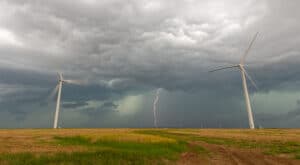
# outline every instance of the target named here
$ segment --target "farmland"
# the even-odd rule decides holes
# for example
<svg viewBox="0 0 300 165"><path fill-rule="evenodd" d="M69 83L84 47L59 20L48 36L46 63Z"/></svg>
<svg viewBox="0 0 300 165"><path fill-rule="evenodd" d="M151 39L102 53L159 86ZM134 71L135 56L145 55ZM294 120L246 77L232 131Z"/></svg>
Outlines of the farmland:
<svg viewBox="0 0 300 165"><path fill-rule="evenodd" d="M59 129L55 130L51 129L2 129L0 132L0 164L102 164L300 164L300 129L260 129L256 130L236 129Z"/></svg>

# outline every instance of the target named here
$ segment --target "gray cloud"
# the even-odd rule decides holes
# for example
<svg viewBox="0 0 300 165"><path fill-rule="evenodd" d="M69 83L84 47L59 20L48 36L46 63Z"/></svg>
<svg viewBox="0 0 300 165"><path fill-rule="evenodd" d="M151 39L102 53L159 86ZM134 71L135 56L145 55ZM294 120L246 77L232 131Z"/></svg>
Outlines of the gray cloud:
<svg viewBox="0 0 300 165"><path fill-rule="evenodd" d="M266 127L283 127L287 128L291 127L296 128L300 126L298 120L299 122L300 116L300 108L297 108L297 109L290 111L286 113L276 114L265 113L261 113L256 115L258 120L261 121L259 122L265 124L259 126Z"/></svg>
<svg viewBox="0 0 300 165"><path fill-rule="evenodd" d="M64 108L69 108L67 109L80 107L88 105L88 103L80 101L79 102L71 103L66 103L62 104L63 109Z"/></svg>
<svg viewBox="0 0 300 165"><path fill-rule="evenodd" d="M290 96L296 96L292 93L297 90L300 80L299 72L300 54L298 29L300 28L298 2L249 0L243 2L232 0L225 3L217 0L211 1L199 0L156 0L152 1L140 0L107 0L99 1L89 0L71 1L1 0L0 10L7 12L0 14L0 114L15 116L23 114L24 127L35 125L29 122L28 116L45 106L47 113L52 112L50 107L53 103L46 105L42 104L56 84L56 71L63 72L66 78L85 81L84 85L64 84L62 99L64 108L80 110L72 115L78 120L65 119L63 123L70 127L99 126L151 126L151 120L148 110L151 106L145 99L153 101L148 92L160 87L171 94L167 102L161 102L162 110L161 124L165 126L181 126L200 127L201 123L197 117L202 115L208 126L217 127L223 122L223 126L232 127L237 125L248 126L239 118L244 117L243 104L239 71L224 71L212 74L207 73L210 69L228 64L237 63L254 33L259 30L259 36L247 60L247 69L259 85L258 92L249 86L251 93L266 95L263 99L268 96L273 98L272 92L283 92ZM90 122L90 117L84 109L106 109L118 109L120 113L106 113L102 123ZM265 109L260 103L257 108L255 102L262 101L253 99L255 114L263 114ZM131 112L134 108L139 109L130 114L121 114L123 108ZM294 110L289 108L286 100L286 108L282 109L283 114ZM188 111L184 119L181 118L183 110ZM266 123L276 120L276 117L270 117ZM224 110L229 113L219 113L220 109ZM132 108L134 103L142 106ZM110 107L102 107L106 104L111 103ZM147 121L140 125L139 120ZM12 122L6 121L5 126ZM48 124L40 123L42 127ZM110 119L117 117L116 121Z"/></svg>

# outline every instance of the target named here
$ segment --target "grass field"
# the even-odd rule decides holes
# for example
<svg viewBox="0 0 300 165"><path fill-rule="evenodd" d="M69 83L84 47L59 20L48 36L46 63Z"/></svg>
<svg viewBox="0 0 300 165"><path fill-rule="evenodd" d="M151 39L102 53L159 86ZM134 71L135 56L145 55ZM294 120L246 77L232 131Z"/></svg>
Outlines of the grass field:
<svg viewBox="0 0 300 165"><path fill-rule="evenodd" d="M300 164L300 129L261 129L257 130L225 129L60 129L56 130L50 129L20 129L4 130L0 130L0 164L18 164L22 165L31 164L120 164L214 164Z"/></svg>

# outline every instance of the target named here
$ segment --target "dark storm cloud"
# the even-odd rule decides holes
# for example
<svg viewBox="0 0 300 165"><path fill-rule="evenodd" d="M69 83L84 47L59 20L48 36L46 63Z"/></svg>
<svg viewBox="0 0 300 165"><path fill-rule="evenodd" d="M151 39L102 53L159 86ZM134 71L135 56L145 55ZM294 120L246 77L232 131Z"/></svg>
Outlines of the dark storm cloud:
<svg viewBox="0 0 300 165"><path fill-rule="evenodd" d="M52 74L40 72L37 70L27 70L21 69L9 68L1 67L0 65L0 76L1 74L0 84L8 84L13 85L11 84L18 85L29 85L33 86L36 85L39 87L41 87L49 85L52 83L53 83L53 79L51 79Z"/></svg>
<svg viewBox="0 0 300 165"><path fill-rule="evenodd" d="M114 103L110 101L105 101L102 105L98 105L100 106L96 108L90 108L89 105L88 107L89 103L85 101L79 101L75 102L64 102L62 105L63 108L70 109L81 108L85 111L90 111L90 110L94 111L101 110L99 111L104 111L117 110L115 109L119 106ZM86 107L88 108L83 108Z"/></svg>
<svg viewBox="0 0 300 165"><path fill-rule="evenodd" d="M140 99L127 97L145 95L155 88L162 88L170 92L179 92L181 96L171 96L167 103L160 103L177 106L166 106L163 116L164 125L175 125L181 120L186 126L193 127L201 126L196 116L203 116L212 128L222 124L228 127L233 127L235 123L244 123L236 117L245 114L238 112L242 99L240 74L238 70L230 70L209 74L208 71L216 67L239 62L240 57L248 45L251 38L256 31L261 32L247 59L247 69L259 86L259 90L255 92L249 83L250 93L265 93L273 91L295 91L300 81L299 57L300 53L299 18L299 2L295 1L288 2L279 0L271 1L261 1L251 0L242 2L235 0L224 2L220 1L172 0L156 0L152 1L140 0L103 0L99 1L91 0L66 1L27 0L23 1L11 0L1 0L0 5L0 11L7 11L0 14L0 97L1 111L21 112L34 113L33 105L43 102L57 83L56 72L63 72L66 79L83 80L85 85L64 84L62 101L65 108L82 108L95 110L112 109L132 109L132 102ZM109 126L121 124L131 126L142 125L132 119L136 114L140 116L138 120L146 120L151 124L150 114L152 103L142 103L146 106L140 106L139 111L123 119L116 119L116 124L112 124L113 120L100 123L93 123L83 116L84 110L73 114L75 118L84 117L82 123L87 126ZM189 111L184 120L180 118L182 109ZM65 124L72 126L72 120L66 119ZM113 114L109 113L104 118L114 118ZM220 113L219 109L225 110L229 113ZM261 113L258 106L255 114ZM287 108L284 112L289 111L293 110ZM122 102L122 106L115 102ZM94 107L91 101L96 102ZM152 100L149 95L147 99Z"/></svg>
<svg viewBox="0 0 300 165"><path fill-rule="evenodd" d="M92 116L99 116L99 114L101 114L109 112L113 112L113 111L117 112L117 110L116 110L118 106L118 105L113 102L109 101L104 102L102 105L101 105L95 108L88 108L83 111L88 111L88 114Z"/></svg>
<svg viewBox="0 0 300 165"><path fill-rule="evenodd" d="M88 105L88 103L81 101L73 103L64 103L63 102L62 107L67 108L75 108L84 106Z"/></svg>
<svg viewBox="0 0 300 165"><path fill-rule="evenodd" d="M101 107L101 108L106 109L113 109L113 110L117 108L119 106L112 102L105 102Z"/></svg>
<svg viewBox="0 0 300 165"><path fill-rule="evenodd" d="M259 124L259 126L266 127L300 127L299 123L300 115L300 107L298 108L290 111L286 113L277 114L267 113L262 113L255 115L257 116L257 120L261 122L259 123L264 123L261 125Z"/></svg>

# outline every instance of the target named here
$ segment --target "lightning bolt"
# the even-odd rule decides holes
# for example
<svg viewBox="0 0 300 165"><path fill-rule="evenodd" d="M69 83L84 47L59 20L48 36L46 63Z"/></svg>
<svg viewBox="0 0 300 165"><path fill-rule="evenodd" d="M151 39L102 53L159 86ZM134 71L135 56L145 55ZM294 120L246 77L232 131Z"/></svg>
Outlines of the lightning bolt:
<svg viewBox="0 0 300 165"><path fill-rule="evenodd" d="M154 98L153 107L154 121L154 125L157 129L157 121L158 123L157 118L157 106L159 101L160 91L163 89L159 88L156 90L155 100Z"/></svg>

